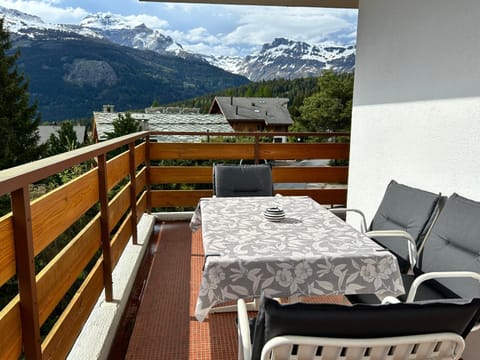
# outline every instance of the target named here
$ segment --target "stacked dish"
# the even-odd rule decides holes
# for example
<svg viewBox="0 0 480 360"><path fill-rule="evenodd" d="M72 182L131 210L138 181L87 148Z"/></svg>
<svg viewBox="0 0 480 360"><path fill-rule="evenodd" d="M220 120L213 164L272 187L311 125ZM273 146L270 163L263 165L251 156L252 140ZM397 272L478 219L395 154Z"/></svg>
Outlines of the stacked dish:
<svg viewBox="0 0 480 360"><path fill-rule="evenodd" d="M285 214L284 210L278 207L270 207L265 210L263 214L265 218L271 221L280 221L285 218Z"/></svg>

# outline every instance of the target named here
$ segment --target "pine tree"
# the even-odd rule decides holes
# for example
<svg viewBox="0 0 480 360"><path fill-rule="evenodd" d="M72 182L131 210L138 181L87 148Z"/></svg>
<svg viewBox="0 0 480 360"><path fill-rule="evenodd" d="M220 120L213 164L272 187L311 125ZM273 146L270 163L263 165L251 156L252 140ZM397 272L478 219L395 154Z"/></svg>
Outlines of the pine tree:
<svg viewBox="0 0 480 360"><path fill-rule="evenodd" d="M11 51L12 46L9 34L4 28L4 20L0 17L0 132L2 135L2 145L0 149L0 170L8 168L28 162L36 160L41 157L45 147L39 144L39 138L38 127L40 123L40 115L37 111L37 104L30 105L28 89L29 85L23 74L19 72L17 64L16 64L20 54L19 50Z"/></svg>
<svg viewBox="0 0 480 360"><path fill-rule="evenodd" d="M295 124L292 128L293 131L348 131L350 127L352 107L353 89L353 73L336 73L332 71L326 71L318 79L318 92L304 99L303 105L299 107L300 116L296 119Z"/></svg>
<svg viewBox="0 0 480 360"><path fill-rule="evenodd" d="M142 127L139 120L135 119L130 115L132 114L128 112L124 114L126 115L119 114L117 119L112 122L113 128L113 132L106 132L107 138L110 139L121 136L141 131Z"/></svg>
<svg viewBox="0 0 480 360"><path fill-rule="evenodd" d="M50 156L69 151L79 148L81 145L77 139L77 135L74 128L73 122L69 121L63 121L61 125L56 134L51 134L47 142L47 154Z"/></svg>
<svg viewBox="0 0 480 360"><path fill-rule="evenodd" d="M137 132L142 131L142 126L139 120L136 119L131 116L131 113L128 112L124 114L126 115L118 114L118 118L112 122L113 128L113 132L106 132L107 139L111 139ZM128 149L127 145L112 151L108 154L108 158L115 156L127 150Z"/></svg>

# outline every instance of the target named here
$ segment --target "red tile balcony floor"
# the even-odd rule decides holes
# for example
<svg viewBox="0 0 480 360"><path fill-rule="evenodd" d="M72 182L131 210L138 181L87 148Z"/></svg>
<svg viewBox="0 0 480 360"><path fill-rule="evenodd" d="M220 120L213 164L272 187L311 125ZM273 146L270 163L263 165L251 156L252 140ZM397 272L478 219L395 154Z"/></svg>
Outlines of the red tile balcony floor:
<svg viewBox="0 0 480 360"><path fill-rule="evenodd" d="M197 321L194 314L203 263L203 249L200 230L192 234L187 222L165 222L157 225L151 241L151 260L144 269L146 280L140 280L134 290L134 295L124 317L123 325L117 335L111 354L110 359L146 360L163 359L185 360L190 359L215 360L237 359L237 337L235 321L236 313L222 313L210 314L203 323ZM344 302L343 297L332 296L319 299L309 299L309 301Z"/></svg>

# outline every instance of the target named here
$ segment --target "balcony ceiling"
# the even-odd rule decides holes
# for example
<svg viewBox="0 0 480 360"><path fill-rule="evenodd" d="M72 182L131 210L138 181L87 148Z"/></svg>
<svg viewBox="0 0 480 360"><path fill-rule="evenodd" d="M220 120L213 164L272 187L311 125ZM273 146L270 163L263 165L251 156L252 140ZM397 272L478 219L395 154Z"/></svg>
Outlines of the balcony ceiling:
<svg viewBox="0 0 480 360"><path fill-rule="evenodd" d="M198 3L221 4L246 5L278 6L286 6L309 7L345 8L358 8L358 0L169 0L165 1L157 0L141 0L139 1L162 2L187 3Z"/></svg>

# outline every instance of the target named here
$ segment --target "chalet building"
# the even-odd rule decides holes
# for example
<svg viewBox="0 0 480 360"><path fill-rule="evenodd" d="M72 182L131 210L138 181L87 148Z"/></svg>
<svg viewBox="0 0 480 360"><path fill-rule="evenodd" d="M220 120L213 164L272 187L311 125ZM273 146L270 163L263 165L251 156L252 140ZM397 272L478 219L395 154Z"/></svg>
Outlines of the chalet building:
<svg viewBox="0 0 480 360"><path fill-rule="evenodd" d="M130 112L131 116L140 122L142 130L149 131L192 132L234 132L232 128L222 114L200 114L199 109L193 108L168 107L145 108L145 113ZM117 120L119 115L125 115L125 112L115 112L113 105L104 106L103 112L93 112L93 134L95 142L106 140L108 132L113 132L113 121ZM188 136L174 135L158 136L152 135L151 141L182 142L198 142L208 140L197 136Z"/></svg>
<svg viewBox="0 0 480 360"><path fill-rule="evenodd" d="M39 125L38 129L40 138L38 143L42 144L46 143L49 139L51 135L57 135L62 125ZM73 128L76 134L77 141L82 145L87 139L86 126L82 125L74 125Z"/></svg>
<svg viewBox="0 0 480 360"><path fill-rule="evenodd" d="M242 97L215 97L213 102L209 111L210 114L222 114L235 131L276 131L283 132L288 131L288 127L293 123L287 108L289 98L283 98Z"/></svg>

